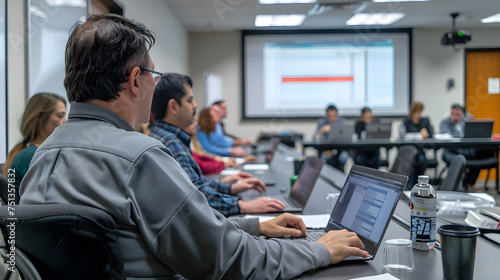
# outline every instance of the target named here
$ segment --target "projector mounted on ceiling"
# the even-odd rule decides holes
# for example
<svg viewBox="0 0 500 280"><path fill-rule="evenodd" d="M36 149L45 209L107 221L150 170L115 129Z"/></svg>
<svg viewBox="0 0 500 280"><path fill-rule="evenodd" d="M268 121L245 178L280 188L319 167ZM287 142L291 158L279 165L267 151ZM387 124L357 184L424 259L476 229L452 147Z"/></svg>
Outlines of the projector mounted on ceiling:
<svg viewBox="0 0 500 280"><path fill-rule="evenodd" d="M455 26L455 22L456 18L459 14L457 13L453 13L451 14L452 20L452 31L450 32L446 32L441 39L441 44L444 45L451 45L457 52L458 50L457 45L461 45L465 44L471 40L471 35L467 31L461 30L456 30Z"/></svg>

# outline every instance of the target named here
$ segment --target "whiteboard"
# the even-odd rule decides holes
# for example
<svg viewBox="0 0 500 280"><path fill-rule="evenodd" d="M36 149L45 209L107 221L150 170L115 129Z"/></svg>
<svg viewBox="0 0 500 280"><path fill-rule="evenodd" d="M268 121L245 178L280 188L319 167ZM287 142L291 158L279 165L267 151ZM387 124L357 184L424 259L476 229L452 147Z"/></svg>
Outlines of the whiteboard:
<svg viewBox="0 0 500 280"><path fill-rule="evenodd" d="M222 100L222 78L218 75L214 73L209 72L205 72L204 74L205 78L206 100L206 106L209 107L216 101Z"/></svg>

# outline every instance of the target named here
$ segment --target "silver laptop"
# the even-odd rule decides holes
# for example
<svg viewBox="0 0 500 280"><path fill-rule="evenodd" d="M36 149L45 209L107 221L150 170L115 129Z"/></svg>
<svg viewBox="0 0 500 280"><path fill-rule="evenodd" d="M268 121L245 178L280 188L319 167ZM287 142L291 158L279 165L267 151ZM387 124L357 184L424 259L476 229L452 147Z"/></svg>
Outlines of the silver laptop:
<svg viewBox="0 0 500 280"><path fill-rule="evenodd" d="M327 231L345 229L355 232L361 240L365 246L365 250L369 253L369 258L363 258L355 256L351 256L345 260L354 260L358 259L372 260L374 257L383 239L385 233L402 192L407 184L408 177L400 175L365 167L354 165L350 172L331 215L328 223L324 231L308 232L308 238L313 237L316 239L325 234Z"/></svg>
<svg viewBox="0 0 500 280"><path fill-rule="evenodd" d="M318 158L307 158L304 163L298 175L297 179L293 185L290 193L288 197L282 196L273 196L269 197L281 200L286 206L283 212L301 212L306 204L308 200L316 182L319 175L324 164L324 161ZM243 196L241 199L244 201L251 201L261 196Z"/></svg>
<svg viewBox="0 0 500 280"><path fill-rule="evenodd" d="M494 121L492 120L481 120L477 120L469 121L465 122L464 134L464 138L491 138L492 134L493 127Z"/></svg>
<svg viewBox="0 0 500 280"><path fill-rule="evenodd" d="M352 124L331 124L331 128L327 136L326 143L344 141L352 141L352 136L354 132L354 128Z"/></svg>
<svg viewBox="0 0 500 280"><path fill-rule="evenodd" d="M367 134L367 138L372 139L389 139L391 136L392 123L367 123L365 129Z"/></svg>

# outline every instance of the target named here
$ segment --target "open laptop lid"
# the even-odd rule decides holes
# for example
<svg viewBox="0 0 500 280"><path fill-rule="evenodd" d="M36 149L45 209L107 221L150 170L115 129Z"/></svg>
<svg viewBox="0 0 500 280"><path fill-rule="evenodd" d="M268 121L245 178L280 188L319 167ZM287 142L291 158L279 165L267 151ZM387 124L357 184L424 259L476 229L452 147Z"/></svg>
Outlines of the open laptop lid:
<svg viewBox="0 0 500 280"><path fill-rule="evenodd" d="M375 123L367 123L366 126L366 131L368 135L367 139L368 138L377 139L387 139L391 137L391 133L392 125L391 123L377 123L373 122Z"/></svg>
<svg viewBox="0 0 500 280"><path fill-rule="evenodd" d="M491 137L493 128L494 120L490 119L475 119L477 120L473 120L465 122L464 134L464 138L489 138Z"/></svg>
<svg viewBox="0 0 500 280"><path fill-rule="evenodd" d="M373 259L379 247L400 197L409 177L355 165L353 165L329 220L326 231L332 230L347 229L350 231L356 232L365 246L365 250L369 253L371 259Z"/></svg>
<svg viewBox="0 0 500 280"><path fill-rule="evenodd" d="M331 142L340 141L351 141L352 139L352 135L354 132L354 128L352 124L331 124L331 128L327 136L327 143Z"/></svg>
<svg viewBox="0 0 500 280"><path fill-rule="evenodd" d="M298 202L303 206L305 206L307 202L319 175L324 164L324 161L318 158L308 157L305 161L301 168L297 179L293 185L292 189L290 193L290 197L294 199Z"/></svg>

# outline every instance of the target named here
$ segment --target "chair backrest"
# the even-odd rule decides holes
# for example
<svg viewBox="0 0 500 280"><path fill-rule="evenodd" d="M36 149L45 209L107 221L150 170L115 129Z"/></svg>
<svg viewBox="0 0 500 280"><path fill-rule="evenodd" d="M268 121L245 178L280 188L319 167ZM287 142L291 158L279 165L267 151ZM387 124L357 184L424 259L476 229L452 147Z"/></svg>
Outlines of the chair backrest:
<svg viewBox="0 0 500 280"><path fill-rule="evenodd" d="M3 205L7 205L8 200L9 186L9 182L4 174L0 172L0 199L2 199Z"/></svg>
<svg viewBox="0 0 500 280"><path fill-rule="evenodd" d="M125 279L125 275L122 256L118 241L116 224L110 215L103 211L92 207L76 205L45 204L47 205L18 205L11 207L4 206L0 207L0 227L4 239L7 243L13 227L7 227L15 221L15 246L26 255L43 279ZM17 220L13 221L14 216Z"/></svg>
<svg viewBox="0 0 500 280"><path fill-rule="evenodd" d="M462 155L456 155L452 160L448 168L448 172L446 177L441 184L440 189L440 190L455 191L458 189L459 183L462 178L466 163L466 158Z"/></svg>
<svg viewBox="0 0 500 280"><path fill-rule="evenodd" d="M404 145L398 148L398 154L391 168L390 167L390 172L393 173L409 176L413 174L416 168L419 163L417 158L418 154L418 151L416 147L411 145Z"/></svg>

